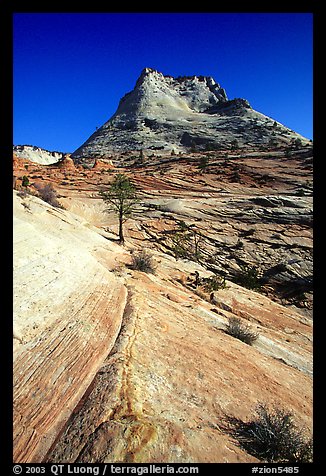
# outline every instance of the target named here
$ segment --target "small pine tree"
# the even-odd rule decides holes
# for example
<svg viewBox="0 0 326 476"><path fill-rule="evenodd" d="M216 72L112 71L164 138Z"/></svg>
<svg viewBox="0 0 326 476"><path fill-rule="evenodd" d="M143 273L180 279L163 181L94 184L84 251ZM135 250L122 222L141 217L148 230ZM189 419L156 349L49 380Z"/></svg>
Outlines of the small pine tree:
<svg viewBox="0 0 326 476"><path fill-rule="evenodd" d="M100 194L101 198L109 205L109 210L115 211L118 216L119 222L119 240L122 245L124 242L123 223L130 217L138 200L135 186L128 177L123 174L116 174L108 191L101 191Z"/></svg>

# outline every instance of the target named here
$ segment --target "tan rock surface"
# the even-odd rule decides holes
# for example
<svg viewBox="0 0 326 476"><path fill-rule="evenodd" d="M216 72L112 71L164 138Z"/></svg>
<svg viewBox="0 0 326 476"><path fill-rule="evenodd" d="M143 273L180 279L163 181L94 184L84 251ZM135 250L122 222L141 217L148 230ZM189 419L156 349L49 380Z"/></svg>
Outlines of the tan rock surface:
<svg viewBox="0 0 326 476"><path fill-rule="evenodd" d="M222 331L227 319L212 310L211 305L191 292L176 281L183 273L177 272L177 263L159 258L160 262L155 276L136 272L126 279L129 292L129 300L122 330L114 348L104 363L91 386L91 390L78 412L74 413L65 431L47 457L48 462L248 462L256 460L238 448L221 427L224 413L232 414L245 419L251 417L253 407L260 401L270 404L280 404L292 410L300 424L310 428L312 398L310 374L300 370L301 358L311 360L308 343L302 356L298 341L286 342L286 333L278 333L278 341L269 326L264 325L264 311L273 313L278 327L295 325L309 342L311 338L311 326L303 324L299 315L290 311L284 316L284 309L266 298L257 296L254 310L248 311L251 319L261 319L258 342L252 348ZM293 362L280 361L278 345L285 352L293 353ZM268 353L263 350L260 340L269 342ZM240 287L234 287L230 295L235 296ZM247 290L247 298L252 294Z"/></svg>
<svg viewBox="0 0 326 476"><path fill-rule="evenodd" d="M118 248L82 224L78 218L61 210L57 210L33 196L26 199L27 207L22 206L22 200L15 196L14 201L15 220L14 225L14 247L15 251L14 270L14 458L16 462L41 461L53 440L77 404L113 345L120 328L126 297L126 287L110 270L116 265L115 257L122 253ZM107 253L103 259L102 247Z"/></svg>
<svg viewBox="0 0 326 476"><path fill-rule="evenodd" d="M280 152L270 157L249 152L247 157L238 156L225 165L222 156L217 154L209 170L199 174L197 154L178 162L156 163L131 170L117 169L130 175L140 188L143 205L125 225L126 247L116 245L117 221L115 215L104 213L104 204L98 197L99 188L108 186L115 171L72 169L28 164L28 171L17 158L14 171L18 178L26 174L30 180L53 184L66 210L57 209L30 195L14 196L14 412L14 461L93 462L239 462L254 461L253 457L241 450L223 430L221 424L225 412L245 419L250 418L257 402L274 403L294 412L296 424L312 428L312 337L311 302L307 292L301 307L290 306L290 299L278 298L278 304L260 293L250 291L227 280L227 287L214 292L214 302L210 302L210 292L193 284L195 271L202 277L213 276L212 271L236 269L242 261L263 264L268 268L290 261L292 276L309 277L312 247L311 207L312 203L308 164L299 158L286 161ZM211 271L192 261L173 258L170 237L182 219L202 234L202 259ZM235 315L252 326L260 335L252 347L224 333L228 318ZM148 248L153 254L156 267L155 276L130 270L131 253ZM241 182L233 182L234 167L240 167ZM277 297L271 288L270 297Z"/></svg>
<svg viewBox="0 0 326 476"><path fill-rule="evenodd" d="M69 154L65 154L63 158L58 164L59 168L67 170L75 171L75 166L74 162L71 158Z"/></svg>

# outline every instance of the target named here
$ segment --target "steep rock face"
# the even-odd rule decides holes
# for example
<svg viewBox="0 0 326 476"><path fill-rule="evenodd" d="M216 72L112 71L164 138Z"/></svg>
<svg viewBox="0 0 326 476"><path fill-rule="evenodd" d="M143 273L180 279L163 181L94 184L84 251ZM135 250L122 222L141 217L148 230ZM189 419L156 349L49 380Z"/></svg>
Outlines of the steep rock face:
<svg viewBox="0 0 326 476"><path fill-rule="evenodd" d="M236 99L228 100L225 90L211 77L199 76L171 77L145 67L136 83L135 88L121 99L116 113L83 144L71 156L77 160L98 157L107 158L114 151L139 150L157 150L168 152L180 152L195 148L200 149L214 149L222 147L243 146L257 146L271 142L285 145L298 138L307 143L306 139L266 116L252 109L249 103L244 99Z"/></svg>
<svg viewBox="0 0 326 476"><path fill-rule="evenodd" d="M219 103L227 101L226 92L213 78L209 77L186 76L175 78L171 76L164 76L163 74L149 68L145 68L137 81L135 88L131 93L127 93L121 100L117 111L114 117L123 114L129 115L132 114L138 115L139 110L152 108L154 112L157 107L167 114L174 108L187 111L202 112Z"/></svg>

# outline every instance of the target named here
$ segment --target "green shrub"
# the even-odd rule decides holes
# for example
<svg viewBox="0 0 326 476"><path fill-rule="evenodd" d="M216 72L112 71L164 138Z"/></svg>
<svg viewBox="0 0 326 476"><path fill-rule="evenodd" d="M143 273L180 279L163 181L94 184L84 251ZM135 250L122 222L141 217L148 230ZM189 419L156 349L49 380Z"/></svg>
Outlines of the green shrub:
<svg viewBox="0 0 326 476"><path fill-rule="evenodd" d="M172 244L171 248L176 258L182 258L191 260L199 262L202 256L201 248L202 244L203 238L200 232L188 225L182 220L178 224L178 228L171 237Z"/></svg>
<svg viewBox="0 0 326 476"><path fill-rule="evenodd" d="M221 276L216 275L207 278L203 278L203 282L204 288L208 291L217 291L221 289L225 289L226 287L226 280L224 276Z"/></svg>
<svg viewBox="0 0 326 476"><path fill-rule="evenodd" d="M209 158L206 156L201 156L199 160L198 169L202 171L206 170L206 169L208 166L209 162Z"/></svg>
<svg viewBox="0 0 326 476"><path fill-rule="evenodd" d="M263 462L274 463L308 463L312 462L312 455L313 451L312 438L308 439L305 435L303 429L299 429L293 422L293 414L279 407L275 407L270 410L265 404L259 403L256 408L256 416L250 421L246 422L232 416L226 416L224 429L233 437L237 440L240 447Z"/></svg>
<svg viewBox="0 0 326 476"><path fill-rule="evenodd" d="M22 178L22 186L24 187L28 187L30 183L29 184L29 180L28 178L25 174Z"/></svg>
<svg viewBox="0 0 326 476"><path fill-rule="evenodd" d="M254 266L244 265L242 265L240 270L236 275L234 279L235 282L241 286L245 287L249 289L256 290L260 289L261 285L260 274L258 268Z"/></svg>

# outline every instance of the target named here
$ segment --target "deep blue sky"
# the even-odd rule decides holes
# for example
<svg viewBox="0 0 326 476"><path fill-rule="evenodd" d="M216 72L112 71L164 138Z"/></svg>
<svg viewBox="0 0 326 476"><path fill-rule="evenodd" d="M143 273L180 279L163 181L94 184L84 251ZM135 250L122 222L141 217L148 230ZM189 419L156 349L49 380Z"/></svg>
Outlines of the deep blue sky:
<svg viewBox="0 0 326 476"><path fill-rule="evenodd" d="M273 118L308 138L312 138L312 95L313 15L308 13L82 13L15 13L14 18L13 66L14 90L14 144L30 144L53 150L72 152L84 142L93 132L113 115L122 96L132 90L143 67L151 67L167 75L211 75L226 91L229 99L240 97L247 99L253 108Z"/></svg>

